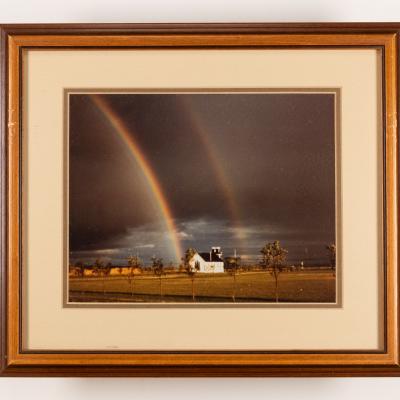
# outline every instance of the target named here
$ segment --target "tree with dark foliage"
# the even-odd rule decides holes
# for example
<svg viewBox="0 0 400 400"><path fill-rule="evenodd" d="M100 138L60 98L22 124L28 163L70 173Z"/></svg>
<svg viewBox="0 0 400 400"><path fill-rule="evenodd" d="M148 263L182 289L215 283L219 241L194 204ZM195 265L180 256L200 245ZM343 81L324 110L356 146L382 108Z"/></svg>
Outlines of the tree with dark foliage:
<svg viewBox="0 0 400 400"><path fill-rule="evenodd" d="M163 259L155 256L153 256L152 259L152 265L153 273L159 277L159 283L160 297L162 300L163 295L162 288L162 276L165 274L164 269Z"/></svg>
<svg viewBox="0 0 400 400"><path fill-rule="evenodd" d="M336 245L334 244L329 244L331 245L327 245L326 248L329 253L330 263L330 265L333 271L335 271L336 267Z"/></svg>
<svg viewBox="0 0 400 400"><path fill-rule="evenodd" d="M185 271L191 280L192 300L194 303L195 299L195 292L194 285L195 277L197 270L196 268L192 268L190 264L190 262L193 257L197 252L196 249L192 248L188 248L186 251L184 256L182 260L184 265Z"/></svg>
<svg viewBox="0 0 400 400"><path fill-rule="evenodd" d="M226 257L225 260L226 269L229 274L233 277L233 288L232 299L234 303L236 300L236 286L237 288L236 280L238 273L239 275L240 269L240 264L241 258L236 256L230 257Z"/></svg>
<svg viewBox="0 0 400 400"><path fill-rule="evenodd" d="M134 295L134 286L135 270L139 268L140 268L141 262L141 261L138 255L134 256L132 256L132 255L128 257L128 264L130 268L128 276L128 283L130 286L132 298Z"/></svg>

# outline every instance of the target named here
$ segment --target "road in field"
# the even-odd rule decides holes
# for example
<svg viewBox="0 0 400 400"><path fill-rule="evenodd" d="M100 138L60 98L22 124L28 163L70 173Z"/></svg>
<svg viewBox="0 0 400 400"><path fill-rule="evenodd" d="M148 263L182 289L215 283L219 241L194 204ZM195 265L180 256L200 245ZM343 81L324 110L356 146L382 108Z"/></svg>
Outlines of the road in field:
<svg viewBox="0 0 400 400"><path fill-rule="evenodd" d="M70 278L69 283L70 294L69 301L74 302L192 302L192 281L186 274L172 274L161 277L161 295L160 292L160 279L152 275L140 275L131 280L126 277L110 277ZM236 275L236 284L233 276L228 274L196 274L194 281L195 302L234 302L268 302L274 302L275 281L269 272L245 272ZM282 272L279 277L279 302L335 302L336 279L332 271L303 271L299 272Z"/></svg>

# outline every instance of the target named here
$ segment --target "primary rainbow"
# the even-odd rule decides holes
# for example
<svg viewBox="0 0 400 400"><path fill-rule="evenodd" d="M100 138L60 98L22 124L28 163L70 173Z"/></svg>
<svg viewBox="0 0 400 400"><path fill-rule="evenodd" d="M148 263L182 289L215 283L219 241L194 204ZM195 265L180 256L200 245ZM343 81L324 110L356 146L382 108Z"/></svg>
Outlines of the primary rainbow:
<svg viewBox="0 0 400 400"><path fill-rule="evenodd" d="M129 130L125 125L120 116L114 111L103 97L99 95L93 94L91 98L93 102L102 113L108 121L121 140L126 144L135 160L139 166L159 207L169 234L171 242L177 261L179 261L183 254L180 241L178 237L177 230L171 210L157 178L149 163L140 147Z"/></svg>

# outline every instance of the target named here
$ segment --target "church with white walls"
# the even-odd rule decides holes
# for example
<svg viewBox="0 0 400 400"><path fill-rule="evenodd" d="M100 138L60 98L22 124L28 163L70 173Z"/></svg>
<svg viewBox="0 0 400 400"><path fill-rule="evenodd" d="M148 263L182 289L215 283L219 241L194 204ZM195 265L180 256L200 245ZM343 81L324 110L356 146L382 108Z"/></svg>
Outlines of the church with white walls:
<svg viewBox="0 0 400 400"><path fill-rule="evenodd" d="M201 273L224 273L224 265L223 256L222 252L221 247L212 247L210 252L204 252L198 253L197 251L189 262L189 264L192 270L193 271Z"/></svg>

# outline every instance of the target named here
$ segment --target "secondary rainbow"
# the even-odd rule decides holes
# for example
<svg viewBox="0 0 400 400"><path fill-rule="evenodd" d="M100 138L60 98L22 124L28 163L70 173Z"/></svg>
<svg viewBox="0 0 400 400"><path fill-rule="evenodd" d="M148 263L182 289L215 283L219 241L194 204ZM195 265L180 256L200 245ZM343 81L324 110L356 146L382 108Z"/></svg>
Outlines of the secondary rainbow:
<svg viewBox="0 0 400 400"><path fill-rule="evenodd" d="M174 253L177 261L179 261L182 256L182 249L180 241L178 237L177 230L171 210L160 184L150 164L146 158L144 153L136 141L132 132L127 128L119 115L115 112L101 95L93 94L91 98L93 102L102 113L119 137L129 149L131 153L141 170L146 179L148 185L157 203L162 215L169 234Z"/></svg>
<svg viewBox="0 0 400 400"><path fill-rule="evenodd" d="M218 155L206 129L203 126L193 107L190 106L184 98L181 98L181 105L184 111L183 113L188 119L193 131L199 139L207 155L216 176L216 180L219 182L222 193L224 196L228 209L232 219L233 226L235 229L235 236L238 240L241 247L245 248L245 243L243 231L241 228L241 221L240 212L236 201L235 195L232 189L232 185L221 163L220 157Z"/></svg>

